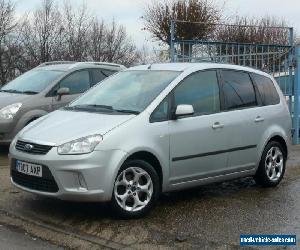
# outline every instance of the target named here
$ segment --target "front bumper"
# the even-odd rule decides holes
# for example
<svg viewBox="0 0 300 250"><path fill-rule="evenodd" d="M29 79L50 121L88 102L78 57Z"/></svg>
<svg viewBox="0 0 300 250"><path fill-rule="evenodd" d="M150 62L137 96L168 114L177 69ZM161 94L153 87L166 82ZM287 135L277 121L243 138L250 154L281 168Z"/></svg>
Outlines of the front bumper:
<svg viewBox="0 0 300 250"><path fill-rule="evenodd" d="M15 135L14 134L14 122L10 120L6 121L2 120L0 120L0 145L8 145L12 140Z"/></svg>
<svg viewBox="0 0 300 250"><path fill-rule="evenodd" d="M58 187L58 192L47 192L38 190L33 188L29 188L15 181L11 178L13 185L25 191L36 194L65 200L80 201L109 201L111 198L115 177L119 168L126 156L126 152L119 150L95 151L89 154L77 155L57 155L57 147L53 147L46 155L36 155L30 154L16 150L14 147L10 147L10 164L12 168L15 159L30 163L39 164L47 167L51 173Z"/></svg>

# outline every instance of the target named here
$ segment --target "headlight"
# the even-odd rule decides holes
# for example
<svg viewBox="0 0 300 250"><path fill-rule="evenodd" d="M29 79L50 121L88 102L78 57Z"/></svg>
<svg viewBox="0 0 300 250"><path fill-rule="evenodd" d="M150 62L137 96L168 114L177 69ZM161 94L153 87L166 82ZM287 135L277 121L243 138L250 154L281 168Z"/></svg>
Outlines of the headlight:
<svg viewBox="0 0 300 250"><path fill-rule="evenodd" d="M5 119L13 119L13 118L17 112L18 112L22 105L22 103L14 103L16 104L12 104L5 107L0 110L0 118Z"/></svg>
<svg viewBox="0 0 300 250"><path fill-rule="evenodd" d="M93 136L89 136L78 139L58 146L58 154L64 155L65 154L84 154L92 152L98 144L102 141L103 137L100 135L91 135Z"/></svg>

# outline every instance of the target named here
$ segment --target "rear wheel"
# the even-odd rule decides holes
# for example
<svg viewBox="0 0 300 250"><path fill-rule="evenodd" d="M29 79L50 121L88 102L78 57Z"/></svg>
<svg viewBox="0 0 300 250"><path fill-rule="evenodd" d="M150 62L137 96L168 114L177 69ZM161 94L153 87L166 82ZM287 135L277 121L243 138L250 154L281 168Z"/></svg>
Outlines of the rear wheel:
<svg viewBox="0 0 300 250"><path fill-rule="evenodd" d="M160 191L160 183L159 178L154 168L148 163L142 160L130 160L127 162L125 162L118 174L116 179L114 185L113 195L111 203L113 209L118 216L130 218L134 218L144 216L152 208L156 201L159 195Z"/></svg>
<svg viewBox="0 0 300 250"><path fill-rule="evenodd" d="M285 172L286 158L286 154L282 146L279 142L274 141L270 141L267 145L264 150L262 156L258 169L255 176L254 177L256 182L261 185L266 187L270 187L275 186L279 184L283 177Z"/></svg>

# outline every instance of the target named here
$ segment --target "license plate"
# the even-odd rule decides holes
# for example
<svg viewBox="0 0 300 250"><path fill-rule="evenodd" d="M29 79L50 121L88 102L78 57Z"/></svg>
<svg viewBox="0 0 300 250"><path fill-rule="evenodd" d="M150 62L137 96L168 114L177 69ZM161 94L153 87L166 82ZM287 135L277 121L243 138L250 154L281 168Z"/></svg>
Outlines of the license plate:
<svg viewBox="0 0 300 250"><path fill-rule="evenodd" d="M42 177L42 166L40 165L29 163L17 160L16 163L16 170L21 173L28 175L39 177Z"/></svg>

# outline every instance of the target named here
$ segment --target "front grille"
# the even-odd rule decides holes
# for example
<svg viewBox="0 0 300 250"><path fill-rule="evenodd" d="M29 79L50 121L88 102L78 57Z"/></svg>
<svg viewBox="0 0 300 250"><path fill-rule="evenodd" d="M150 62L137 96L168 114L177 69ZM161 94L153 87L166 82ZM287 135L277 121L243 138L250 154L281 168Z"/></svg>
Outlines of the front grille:
<svg viewBox="0 0 300 250"><path fill-rule="evenodd" d="M47 166L42 166L42 172L43 176L41 177L37 177L28 175L21 173L16 170L16 160L12 160L11 171L11 175L13 182L23 187L29 188L30 189L45 192L54 193L58 192L59 189L56 182L53 177L50 171Z"/></svg>
<svg viewBox="0 0 300 250"><path fill-rule="evenodd" d="M18 140L16 144L15 148L19 151L25 152L31 154L37 154L44 155L48 153L52 147L53 146L44 145Z"/></svg>

